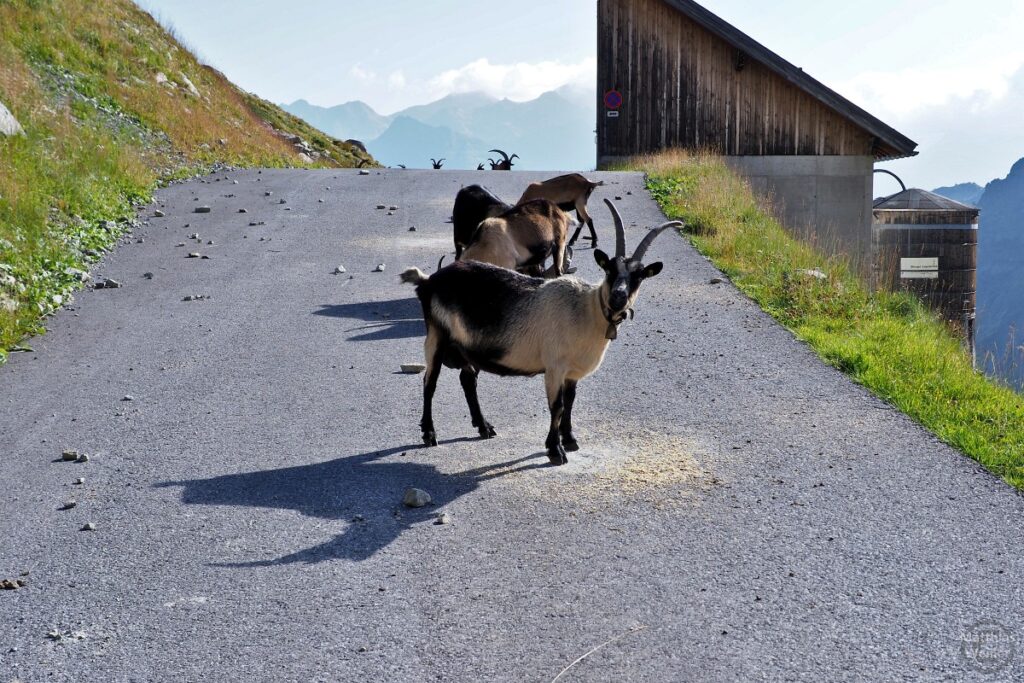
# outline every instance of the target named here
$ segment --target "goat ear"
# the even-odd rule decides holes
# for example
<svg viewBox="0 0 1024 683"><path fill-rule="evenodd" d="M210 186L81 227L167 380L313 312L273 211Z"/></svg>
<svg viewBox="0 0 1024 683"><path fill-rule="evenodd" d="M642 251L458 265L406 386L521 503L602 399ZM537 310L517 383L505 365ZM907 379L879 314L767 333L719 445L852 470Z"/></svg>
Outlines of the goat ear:
<svg viewBox="0 0 1024 683"><path fill-rule="evenodd" d="M609 258L606 253L599 249L595 249L594 254L595 260L601 268L606 270L609 263Z"/></svg>
<svg viewBox="0 0 1024 683"><path fill-rule="evenodd" d="M663 262L656 262L646 266L643 270L642 274L644 278L649 278L655 276L661 272L663 268Z"/></svg>

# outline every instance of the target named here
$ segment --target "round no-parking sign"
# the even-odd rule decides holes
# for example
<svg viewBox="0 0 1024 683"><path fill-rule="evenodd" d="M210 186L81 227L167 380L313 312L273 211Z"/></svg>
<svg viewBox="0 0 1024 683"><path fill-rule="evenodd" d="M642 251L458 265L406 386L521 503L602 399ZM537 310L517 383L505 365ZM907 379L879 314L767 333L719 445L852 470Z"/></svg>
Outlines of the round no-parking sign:
<svg viewBox="0 0 1024 683"><path fill-rule="evenodd" d="M606 92L604 96L604 100L605 106L609 109L616 110L620 108L623 103L623 98L620 92L614 89Z"/></svg>

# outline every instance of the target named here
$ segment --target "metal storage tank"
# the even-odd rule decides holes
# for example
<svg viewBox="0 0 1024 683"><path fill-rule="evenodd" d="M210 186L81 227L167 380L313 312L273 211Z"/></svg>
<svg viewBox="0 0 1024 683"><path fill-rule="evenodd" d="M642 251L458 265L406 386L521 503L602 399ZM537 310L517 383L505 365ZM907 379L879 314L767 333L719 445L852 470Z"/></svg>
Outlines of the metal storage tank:
<svg viewBox="0 0 1024 683"><path fill-rule="evenodd" d="M916 294L960 331L972 356L974 351L974 323L976 310L977 256L979 209L920 189L909 189L877 201L873 205L876 285L895 291L906 290Z"/></svg>

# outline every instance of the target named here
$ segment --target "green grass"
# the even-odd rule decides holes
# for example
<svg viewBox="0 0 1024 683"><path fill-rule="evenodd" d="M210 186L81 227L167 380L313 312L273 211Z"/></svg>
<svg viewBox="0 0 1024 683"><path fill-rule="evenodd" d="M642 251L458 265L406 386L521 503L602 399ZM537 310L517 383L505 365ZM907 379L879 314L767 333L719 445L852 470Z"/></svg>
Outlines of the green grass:
<svg viewBox="0 0 1024 683"><path fill-rule="evenodd" d="M788 234L753 195L748 185L714 156L670 152L637 159L622 167L646 171L648 187L669 218L686 221L688 238L747 295L830 363L1017 488L1024 488L1024 398L973 369L971 360L954 333L914 297L905 293L871 292L842 258L828 257ZM822 280L805 272L816 269L828 275Z"/></svg>
<svg viewBox="0 0 1024 683"><path fill-rule="evenodd" d="M25 128L25 136L0 137L0 362L27 335L43 332L45 316L69 300L90 265L131 226L135 205L148 199L157 184L199 173L221 163L237 166L354 166L369 157L355 147L334 139L254 95L241 91L215 70L200 64L189 50L129 0L0 0L0 98ZM310 165L283 136L298 135L320 156Z"/></svg>

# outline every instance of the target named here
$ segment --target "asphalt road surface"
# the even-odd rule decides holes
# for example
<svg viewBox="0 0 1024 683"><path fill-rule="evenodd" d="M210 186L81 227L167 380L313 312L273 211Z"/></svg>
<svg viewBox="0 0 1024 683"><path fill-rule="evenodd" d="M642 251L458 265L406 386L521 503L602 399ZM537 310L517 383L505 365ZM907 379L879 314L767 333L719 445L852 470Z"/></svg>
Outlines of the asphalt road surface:
<svg viewBox="0 0 1024 683"><path fill-rule="evenodd" d="M1018 680L1024 675L1023 500L1016 492L829 367L727 283L708 284L719 273L678 235L663 235L647 254L667 267L642 287L635 320L624 324L600 371L580 383L574 422L582 448L563 468L548 468L543 446L548 422L542 378L481 377L480 400L499 437L477 440L455 372L443 371L434 406L440 447L419 447L420 375L400 374L399 364L422 361L423 325L413 291L396 276L410 264L431 271L451 245L448 217L459 186L480 180L509 201L541 174L428 171L228 171L161 190L145 224L93 272L125 286L84 292L0 372L0 579L27 578L27 587L0 592L0 681L551 681L584 654L558 681L803 681ZM603 197L619 196L630 248L662 217L636 174L606 173L591 203L604 247L615 245ZM418 510L401 506L408 486L426 489L435 502ZM575 260L584 279L599 278L590 249L579 248ZM61 462L63 448L88 453L86 463Z"/></svg>

